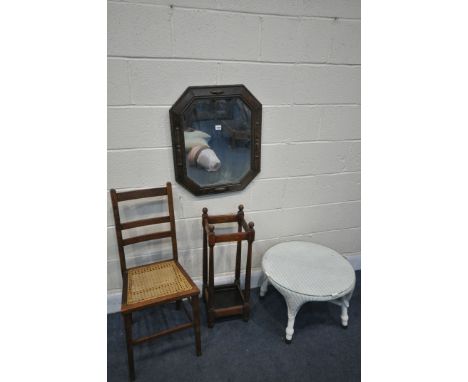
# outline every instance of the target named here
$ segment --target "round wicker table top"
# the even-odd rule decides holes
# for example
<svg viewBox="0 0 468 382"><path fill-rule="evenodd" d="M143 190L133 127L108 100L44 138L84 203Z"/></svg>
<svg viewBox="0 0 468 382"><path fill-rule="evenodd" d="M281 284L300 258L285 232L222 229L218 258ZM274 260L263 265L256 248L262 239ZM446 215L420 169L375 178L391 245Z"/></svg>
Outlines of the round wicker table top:
<svg viewBox="0 0 468 382"><path fill-rule="evenodd" d="M354 289L355 281L355 271L347 259L332 249L310 242L292 241L276 245L269 249L263 256L262 265L264 272L271 281L288 290L297 293L320 298L337 298L346 294Z"/></svg>

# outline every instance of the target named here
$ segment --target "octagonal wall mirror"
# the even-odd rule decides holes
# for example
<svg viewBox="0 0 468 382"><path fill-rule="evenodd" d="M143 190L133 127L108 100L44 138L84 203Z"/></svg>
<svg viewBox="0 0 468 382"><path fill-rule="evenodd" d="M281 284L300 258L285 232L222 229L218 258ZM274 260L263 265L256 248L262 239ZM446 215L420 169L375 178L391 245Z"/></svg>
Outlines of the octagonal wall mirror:
<svg viewBox="0 0 468 382"><path fill-rule="evenodd" d="M170 110L170 117L174 164L176 180L195 195L200 195L240 190L244 189L260 171L261 129L262 105L244 85L189 87L176 102Z"/></svg>

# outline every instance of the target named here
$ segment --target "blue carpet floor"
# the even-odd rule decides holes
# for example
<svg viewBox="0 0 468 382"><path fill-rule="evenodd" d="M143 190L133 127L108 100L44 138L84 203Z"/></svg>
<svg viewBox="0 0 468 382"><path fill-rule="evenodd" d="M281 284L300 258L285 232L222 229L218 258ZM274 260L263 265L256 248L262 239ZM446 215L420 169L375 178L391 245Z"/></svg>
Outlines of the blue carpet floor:
<svg viewBox="0 0 468 382"><path fill-rule="evenodd" d="M185 330L135 347L136 382L153 381L176 382L195 381L225 382L306 381L330 381L347 382L360 381L360 271L358 271L356 288L349 309L349 328L343 329L340 325L340 308L330 303L308 303L303 306L296 317L295 328L292 345L285 344L284 336L287 319L287 309L283 298L271 285L265 298L260 301L258 297L259 289L253 289L251 295L251 315L248 324L237 318L228 318L216 321L213 329L207 328L203 302L201 303L202 321L201 334L203 355L196 358L193 330ZM128 381L128 374L125 341L122 318L118 313L108 315L108 382ZM151 309L135 314L134 335L139 336L146 335L174 324L185 322L186 318L183 311L176 311L173 303L165 307Z"/></svg>

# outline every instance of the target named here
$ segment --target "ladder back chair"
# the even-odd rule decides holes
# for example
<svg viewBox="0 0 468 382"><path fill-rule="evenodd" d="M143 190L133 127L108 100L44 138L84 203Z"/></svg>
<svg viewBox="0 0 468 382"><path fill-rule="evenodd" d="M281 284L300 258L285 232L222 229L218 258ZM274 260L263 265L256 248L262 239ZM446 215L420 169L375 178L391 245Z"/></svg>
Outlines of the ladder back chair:
<svg viewBox="0 0 468 382"><path fill-rule="evenodd" d="M167 182L166 187L119 192L114 189L110 190L114 216L119 255L123 284L121 312L124 320L128 357L129 375L131 380L135 380L133 346L162 336L193 327L195 334L196 355L201 355L199 298L200 291L178 261L178 256L173 201L171 182ZM133 312L154 306L174 302L179 311L181 304L190 321L145 337L134 339L132 335ZM129 245L163 238L171 238L172 244L172 259L159 261L134 267L127 268L125 257L125 247ZM144 198L162 197L167 196L169 215L165 216L122 222L120 218L119 203ZM123 231L145 226L161 224L162 223L169 223L169 230L123 238ZM186 298L190 299L192 307L192 318L182 302Z"/></svg>

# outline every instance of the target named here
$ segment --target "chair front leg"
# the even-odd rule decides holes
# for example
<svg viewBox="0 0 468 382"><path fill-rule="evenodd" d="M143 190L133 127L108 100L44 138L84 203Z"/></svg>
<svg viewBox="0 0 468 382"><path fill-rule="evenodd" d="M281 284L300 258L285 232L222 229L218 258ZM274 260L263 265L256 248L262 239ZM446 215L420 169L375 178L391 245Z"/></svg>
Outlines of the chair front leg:
<svg viewBox="0 0 468 382"><path fill-rule="evenodd" d="M134 360L133 351L132 328L132 314L130 313L128 314L123 314L125 330L126 337L127 351L128 361L129 373L129 377L131 381L135 380Z"/></svg>
<svg viewBox="0 0 468 382"><path fill-rule="evenodd" d="M195 335L196 356L200 356L202 354L201 351L201 345L200 324L200 318L199 299L198 295L191 297L193 324Z"/></svg>

